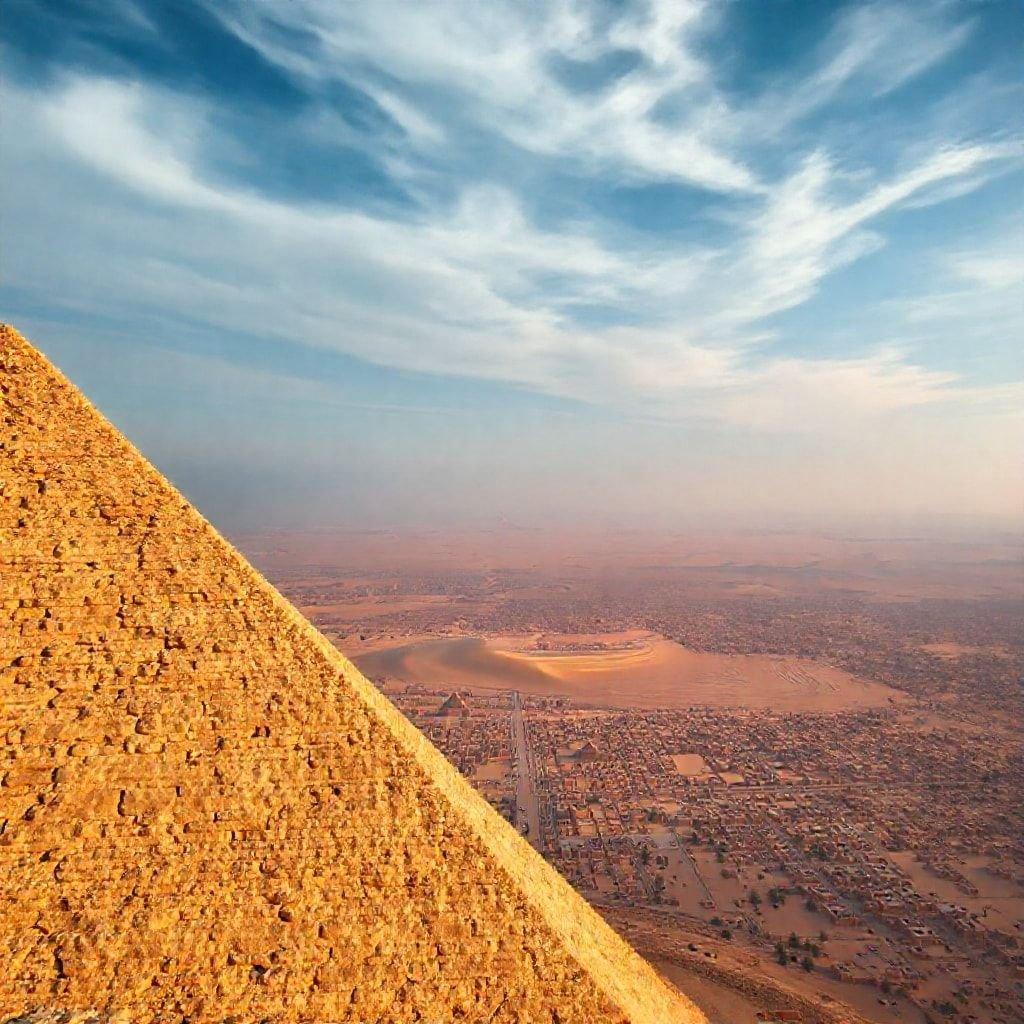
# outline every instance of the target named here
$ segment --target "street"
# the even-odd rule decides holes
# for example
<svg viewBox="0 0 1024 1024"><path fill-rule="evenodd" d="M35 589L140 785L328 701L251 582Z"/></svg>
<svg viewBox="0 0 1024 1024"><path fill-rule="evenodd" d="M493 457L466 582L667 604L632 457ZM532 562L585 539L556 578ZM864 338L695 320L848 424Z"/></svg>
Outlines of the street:
<svg viewBox="0 0 1024 1024"><path fill-rule="evenodd" d="M513 728L516 750L517 779L516 784L516 799L517 803L516 824L520 831L525 823L529 829L527 837L535 848L540 849L540 822L539 807L533 781L533 770L521 696L517 690L513 695Z"/></svg>

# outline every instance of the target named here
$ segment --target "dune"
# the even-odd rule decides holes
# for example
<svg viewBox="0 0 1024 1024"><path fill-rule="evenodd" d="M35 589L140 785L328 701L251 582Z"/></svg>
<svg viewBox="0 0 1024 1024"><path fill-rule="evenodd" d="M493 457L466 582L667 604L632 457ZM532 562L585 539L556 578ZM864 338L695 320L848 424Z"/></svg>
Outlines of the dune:
<svg viewBox="0 0 1024 1024"><path fill-rule="evenodd" d="M565 696L581 702L603 706L645 708L702 706L769 708L796 711L839 711L879 706L904 698L900 692L879 683L863 680L826 663L792 657L724 654L694 651L656 634L609 634L604 638L609 646L600 650L540 650L530 647L534 637L463 637L417 640L357 655L354 660L367 675L429 685L456 684L472 688L514 690L534 695Z"/></svg>

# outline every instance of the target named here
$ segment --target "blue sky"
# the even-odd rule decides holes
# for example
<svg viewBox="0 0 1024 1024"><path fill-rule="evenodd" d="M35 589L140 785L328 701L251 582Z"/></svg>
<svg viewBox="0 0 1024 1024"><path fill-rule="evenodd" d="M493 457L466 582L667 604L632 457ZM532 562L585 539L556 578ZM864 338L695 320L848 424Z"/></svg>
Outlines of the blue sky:
<svg viewBox="0 0 1024 1024"><path fill-rule="evenodd" d="M458 525L492 521L678 526L728 515L760 521L842 514L1019 516L1024 500L1024 238L1023 9L1019 2L831 3L789 0L548 2L261 0L6 1L4 22L2 315L35 339L221 526Z"/></svg>

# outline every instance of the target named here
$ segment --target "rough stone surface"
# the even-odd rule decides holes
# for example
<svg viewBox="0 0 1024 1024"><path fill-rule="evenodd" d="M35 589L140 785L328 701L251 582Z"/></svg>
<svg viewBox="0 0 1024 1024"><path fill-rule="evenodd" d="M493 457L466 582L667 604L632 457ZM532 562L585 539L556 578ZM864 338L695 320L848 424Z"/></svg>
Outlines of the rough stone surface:
<svg viewBox="0 0 1024 1024"><path fill-rule="evenodd" d="M45 1011L141 1021L505 1022L679 1024L704 1020L691 1003L675 994L471 788L425 738L243 560L85 399L13 329L0 329L0 1019Z"/></svg>

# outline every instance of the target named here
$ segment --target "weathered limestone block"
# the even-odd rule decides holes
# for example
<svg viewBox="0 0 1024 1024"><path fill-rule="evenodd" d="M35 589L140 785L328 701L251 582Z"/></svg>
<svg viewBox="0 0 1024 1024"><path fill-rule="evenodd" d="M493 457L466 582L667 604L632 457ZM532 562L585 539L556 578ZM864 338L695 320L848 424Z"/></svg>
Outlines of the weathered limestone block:
<svg viewBox="0 0 1024 1024"><path fill-rule="evenodd" d="M534 1024L683 1024L704 1018L665 984L475 792L425 739L246 563L52 366L12 329L0 326L0 1021L18 1014L62 1024L115 1020L138 1022L476 1022Z"/></svg>

